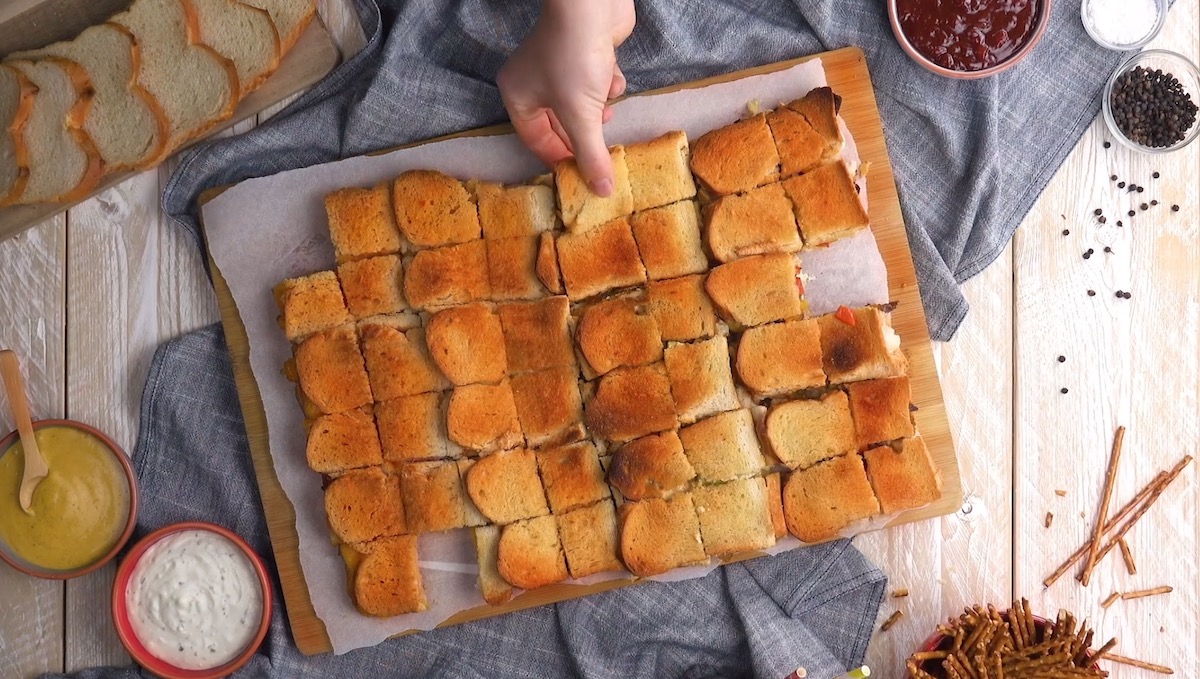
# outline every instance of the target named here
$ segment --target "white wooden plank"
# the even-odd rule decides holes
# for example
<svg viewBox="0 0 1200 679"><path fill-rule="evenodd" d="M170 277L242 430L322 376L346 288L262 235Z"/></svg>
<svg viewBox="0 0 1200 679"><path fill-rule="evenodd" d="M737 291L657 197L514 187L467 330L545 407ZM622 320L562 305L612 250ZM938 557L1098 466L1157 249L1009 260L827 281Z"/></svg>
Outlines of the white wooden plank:
<svg viewBox="0 0 1200 679"><path fill-rule="evenodd" d="M13 349L19 354L33 416L39 418L62 417L64 413L64 282L66 251L65 217L60 216L0 245L0 289L7 293L0 298L0 347ZM63 585L58 582L35 579L0 563L0 677L24 677L62 669L63 629ZM14 427L6 400L0 395L0 429L7 433Z"/></svg>
<svg viewBox="0 0 1200 679"><path fill-rule="evenodd" d="M880 610L879 623L899 608L906 616L886 633L877 631L868 650L867 663L880 677L901 677L904 659L950 614L978 601L1007 601L1011 587L1011 432L1012 428L1011 333L1011 246L995 263L963 286L972 310L951 342L934 345L948 417L954 437L966 497L962 511L936 520L910 524L857 537L854 544L889 576L889 591ZM891 598L890 592L902 588L910 590L906 598Z"/></svg>
<svg viewBox="0 0 1200 679"><path fill-rule="evenodd" d="M1170 466L1186 453L1196 455L1200 436L1200 337L1200 232L1196 221L1200 152L1194 148L1161 157L1136 154L1116 145L1103 149L1108 133L1098 120L1061 170L1015 239L1017 348L1016 461L1014 564L1017 589L1030 597L1036 611L1052 613L1062 606L1094 621L1100 641L1119 637L1117 652L1173 667L1177 676L1200 676L1200 611L1194 555L1200 543L1200 527L1196 520L1200 491L1194 464L1129 534L1129 541L1139 572L1129 577L1116 552L1095 569L1090 587L1084 588L1069 575L1044 591L1041 581L1088 537L1096 513L1115 427L1129 427L1112 503L1114 512L1161 469ZM1155 44L1197 58L1200 44L1196 1L1174 3L1166 31ZM1106 610L1099 603L1112 592L1147 588L1163 584L1176 588L1171 595L1116 603ZM1146 187L1142 195L1118 190L1108 178L1113 174ZM1109 217L1101 229L1091 212L1099 206ZM1114 677L1145 676L1136 670L1117 668ZM1161 203L1143 214L1137 206L1153 198ZM1057 515L1050 530L1041 524L1047 510ZM1115 290L1131 291L1130 300L1116 299ZM1086 261L1080 254L1090 247L1096 253ZM1168 210L1175 202L1184 208L1177 214ZM1066 364L1055 363L1057 354L1067 356ZM1132 220L1123 212L1139 210Z"/></svg>

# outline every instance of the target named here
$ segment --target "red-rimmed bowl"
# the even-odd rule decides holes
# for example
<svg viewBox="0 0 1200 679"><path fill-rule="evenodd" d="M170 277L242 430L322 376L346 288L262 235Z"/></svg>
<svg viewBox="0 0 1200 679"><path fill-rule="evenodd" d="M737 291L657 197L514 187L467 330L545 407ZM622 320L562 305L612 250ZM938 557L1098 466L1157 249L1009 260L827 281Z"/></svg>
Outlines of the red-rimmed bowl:
<svg viewBox="0 0 1200 679"><path fill-rule="evenodd" d="M208 522L188 521L169 525L154 531L137 542L119 566L114 581L111 599L112 616L119 639L133 660L145 669L164 679L215 679L229 675L242 667L253 657L269 631L273 601L270 580L263 561L241 537L225 528ZM146 649L133 630L126 602L126 595L132 573L137 563L149 548L163 538L183 532L196 530L212 532L229 540L246 556L255 571L262 596L262 616L256 634L242 651L230 661L217 667L201 670L179 668L155 656Z"/></svg>
<svg viewBox="0 0 1200 679"><path fill-rule="evenodd" d="M914 61L935 74L954 79L979 79L1000 73L1014 67L1027 56L1041 40L1050 22L1052 5L1052 0L1036 0L1038 16L1031 34L1025 44L1004 60L990 67L973 71L949 69L935 62L917 49L905 33L899 19L898 0L887 0L889 20L895 37L906 54Z"/></svg>
<svg viewBox="0 0 1200 679"><path fill-rule="evenodd" d="M948 650L953 642L953 637L936 632L922 644L920 650L926 652ZM941 679L946 678L939 660L927 660L918 664L920 668L932 676ZM1036 615L1032 617L1039 640L1043 638L1047 630L1052 625L1051 621ZM1007 620L1009 612L1005 611L999 614Z"/></svg>
<svg viewBox="0 0 1200 679"><path fill-rule="evenodd" d="M47 419L33 422L34 430L58 427L74 429L100 441L118 463L123 473L129 498L129 507L123 529L114 545L100 558L82 567L74 569L51 569L40 566L23 558L0 539L0 559L17 570L32 576L45 579L62 580L79 577L90 573L111 561L129 541L136 524L139 501L137 479L128 458L122 449L108 436L91 426L77 421L62 419ZM19 439L19 432L13 431L0 440L0 460L10 451Z"/></svg>

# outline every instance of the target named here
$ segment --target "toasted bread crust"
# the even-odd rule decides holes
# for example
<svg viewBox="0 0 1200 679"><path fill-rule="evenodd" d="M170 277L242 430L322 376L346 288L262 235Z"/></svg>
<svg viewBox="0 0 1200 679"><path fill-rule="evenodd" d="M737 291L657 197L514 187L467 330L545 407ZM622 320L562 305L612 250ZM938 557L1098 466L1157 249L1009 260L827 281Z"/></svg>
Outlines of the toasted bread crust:
<svg viewBox="0 0 1200 679"><path fill-rule="evenodd" d="M503 578L516 587L531 589L563 581L569 577L560 542L555 518L551 516L542 516L508 525L502 529L498 548L498 569Z"/></svg>
<svg viewBox="0 0 1200 679"><path fill-rule="evenodd" d="M337 276L331 271L322 271L310 275L286 280L275 287L275 297L281 312L279 321L289 341L296 342L314 333L350 323L353 319L347 308Z"/></svg>
<svg viewBox="0 0 1200 679"><path fill-rule="evenodd" d="M442 396L437 393L427 393L381 401L375 405L375 414L385 460L391 462L404 462L430 460L460 455L460 451L450 443L445 430L445 424L442 414Z"/></svg>
<svg viewBox="0 0 1200 679"><path fill-rule="evenodd" d="M650 141L625 146L625 153L632 196L632 211L641 211L692 198L696 193L696 188L689 170L690 153L686 135L680 131L670 131Z"/></svg>
<svg viewBox="0 0 1200 679"><path fill-rule="evenodd" d="M834 390L819 400L803 400L789 401L773 405L766 416L766 436L774 454L789 468L807 467L821 460L857 450L853 422L846 393Z"/></svg>
<svg viewBox="0 0 1200 679"><path fill-rule="evenodd" d="M515 448L525 443L519 423L514 399L510 384L506 380L497 385L484 385L480 384L464 386L455 389L450 398L446 417L448 437L454 442L466 448L484 453Z"/></svg>
<svg viewBox="0 0 1200 679"><path fill-rule="evenodd" d="M340 413L318 417L307 432L306 459L310 469L323 474L338 474L349 470L382 464L382 449L373 414L365 407Z"/></svg>
<svg viewBox="0 0 1200 679"><path fill-rule="evenodd" d="M737 409L739 403L732 375L727 340L724 336L718 335L709 339L690 343L671 343L665 353L665 363L671 386L671 391L680 423L688 424L717 413Z"/></svg>
<svg viewBox="0 0 1200 679"><path fill-rule="evenodd" d="M295 350L295 365L300 387L306 397L325 414L341 412L370 404L373 399L362 355L358 346L357 338L350 326L342 326L313 334L299 344Z"/></svg>
<svg viewBox="0 0 1200 679"><path fill-rule="evenodd" d="M713 268L706 281L706 290L718 311L725 320L739 327L749 327L801 316L805 310L796 281L798 268L792 255L784 253L773 253L742 258Z"/></svg>
<svg viewBox="0 0 1200 679"><path fill-rule="evenodd" d="M484 237L490 240L524 236L534 236L554 229L556 224L554 193L553 187L539 184L508 186L487 182L480 182L474 187L478 203L479 219Z"/></svg>
<svg viewBox="0 0 1200 679"><path fill-rule="evenodd" d="M356 319L363 319L378 315L399 313L407 308L403 295L403 267L398 255L383 255L342 263L338 268L338 275L345 298L346 306Z"/></svg>
<svg viewBox="0 0 1200 679"><path fill-rule="evenodd" d="M338 263L364 257L398 253L401 247L400 235L395 222L387 183L367 189L357 188L344 188L326 195L324 203L329 225L329 230Z"/></svg>
<svg viewBox="0 0 1200 679"><path fill-rule="evenodd" d="M542 450L536 454L539 470L551 511L557 515L610 498L610 492L605 482L597 451L591 443L581 442Z"/></svg>
<svg viewBox="0 0 1200 679"><path fill-rule="evenodd" d="M450 306L465 304L490 298L490 290L486 247L483 240L479 239L460 244L419 251L410 262L404 280L405 297L413 308L432 311Z"/></svg>
<svg viewBox="0 0 1200 679"><path fill-rule="evenodd" d="M941 497L942 477L922 438L918 436L902 440L898 445L898 450L888 446L880 446L864 452L868 476L884 513L890 514L923 506Z"/></svg>
<svg viewBox="0 0 1200 679"><path fill-rule="evenodd" d="M453 383L460 386L477 383L496 383L503 379L507 371L507 361L504 338L499 317L485 304L475 303L443 310L434 314L427 323L426 338L431 356L443 374Z"/></svg>
<svg viewBox="0 0 1200 679"><path fill-rule="evenodd" d="M785 180L781 185L794 206L794 212L806 248L818 247L852 235L869 226L869 219L860 199L853 179L843 162L832 162L818 167L804 174Z"/></svg>
<svg viewBox="0 0 1200 679"><path fill-rule="evenodd" d="M606 500L556 516L560 539L571 577L578 579L600 572L624 570L618 555L619 534L615 508L611 501Z"/></svg>
<svg viewBox="0 0 1200 679"><path fill-rule="evenodd" d="M403 499L410 533L439 532L466 526L465 505L465 495L457 464L452 461L439 462L419 462L404 465L400 474Z"/></svg>
<svg viewBox="0 0 1200 679"><path fill-rule="evenodd" d="M663 357L663 343L654 318L651 314L645 301L634 297L623 297L602 301L589 306L584 310L578 325L577 337L580 349L591 368L599 375L620 367L631 367L656 362Z"/></svg>
<svg viewBox="0 0 1200 679"><path fill-rule="evenodd" d="M700 524L702 540L706 553L712 556L728 556L769 548L776 542L772 521L766 482L761 478L750 478L714 485L702 485L692 492Z"/></svg>
<svg viewBox="0 0 1200 679"><path fill-rule="evenodd" d="M574 366L576 361L569 326L570 311L568 298L557 296L530 303L519 303L500 305L498 312L505 343L509 372L518 373L553 367Z"/></svg>
<svg viewBox="0 0 1200 679"><path fill-rule="evenodd" d="M647 302L651 313L654 317L663 341L688 341L710 337L716 333L716 315L711 301L705 291L703 275L693 275L674 279L650 282L647 287Z"/></svg>
<svg viewBox="0 0 1200 679"><path fill-rule="evenodd" d="M847 388L851 413L853 417L858 446L862 448L898 439L912 437L915 432L910 411L911 393L908 376L851 383Z"/></svg>
<svg viewBox="0 0 1200 679"><path fill-rule="evenodd" d="M708 262L701 243L699 208L694 201L685 200L635 214L630 218L631 226L640 256L650 280L659 280L707 272Z"/></svg>
<svg viewBox="0 0 1200 679"><path fill-rule="evenodd" d="M677 432L669 431L658 434L652 434L631 441L614 452L608 471L608 481L628 500L635 501L666 496L676 491L685 489L696 476L696 472L686 457Z"/></svg>
<svg viewBox="0 0 1200 679"><path fill-rule="evenodd" d="M493 523L504 524L549 514L545 493L538 472L538 461L534 452L526 448L494 453L478 460L468 472L465 481L467 493L481 513Z"/></svg>
<svg viewBox="0 0 1200 679"><path fill-rule="evenodd" d="M793 472L788 477L783 489L783 502L785 519L790 533L802 541L812 543L833 538L855 521L878 515L879 507L867 477L861 456L851 453L819 463L802 471Z"/></svg>
<svg viewBox="0 0 1200 679"><path fill-rule="evenodd" d="M510 380L512 387L519 420L530 446L538 446L575 441L582 437L581 425L583 418L583 409L575 369L568 367L556 367L512 376Z"/></svg>
<svg viewBox="0 0 1200 679"><path fill-rule="evenodd" d="M750 328L742 336L737 348L736 365L739 378L756 398L771 398L806 389L824 386L827 380L822 366L819 326L815 320L793 320Z"/></svg>
<svg viewBox="0 0 1200 679"><path fill-rule="evenodd" d="M404 396L409 396L448 389L449 383L427 353L424 334L419 328L406 331L383 322L372 320L360 324L361 341L366 366L375 400L382 401Z"/></svg>
<svg viewBox="0 0 1200 679"><path fill-rule="evenodd" d="M779 159L764 113L711 131L695 141L691 147L691 167L694 174L713 194L724 195L746 191L772 180L778 175Z"/></svg>
<svg viewBox="0 0 1200 679"><path fill-rule="evenodd" d="M709 206L705 214L707 243L714 256L721 262L730 262L740 257L777 252L797 252L803 247L791 203L781 184L770 184L739 195L725 196Z"/></svg>
<svg viewBox="0 0 1200 679"><path fill-rule="evenodd" d="M510 600L513 594L513 587L501 577L498 567L498 550L500 534L500 526L482 526L473 529L473 538L475 543L479 573L477 584L486 602L493 606L502 604Z"/></svg>
<svg viewBox="0 0 1200 679"><path fill-rule="evenodd" d="M623 442L648 434L671 429L677 425L675 405L672 399L670 383L662 364L616 370L602 377L594 395L586 407L585 418L587 426L594 434L611 441Z"/></svg>
<svg viewBox="0 0 1200 679"><path fill-rule="evenodd" d="M893 349L888 346L889 333L894 336L886 315L875 307L864 307L851 310L855 321L852 325L831 314L817 318L820 329L823 365L830 382L836 384L895 376L903 373L907 366L907 360L898 347L899 337L895 338L897 348Z"/></svg>
<svg viewBox="0 0 1200 679"><path fill-rule="evenodd" d="M640 284L646 282L646 273L628 219L622 217L594 227L585 232L564 234L557 239L558 262L568 297L573 301L579 301L618 288Z"/></svg>
<svg viewBox="0 0 1200 679"><path fill-rule="evenodd" d="M398 477L386 475L378 466L365 469L349 471L334 480L326 487L324 496L326 514L331 529L341 542L363 542L382 537L401 535L407 532Z"/></svg>
<svg viewBox="0 0 1200 679"><path fill-rule="evenodd" d="M469 242L481 238L481 230L474 199L459 180L439 172L430 170L409 170L400 175L392 182L392 196L397 226L409 243L418 248L440 247Z"/></svg>
<svg viewBox="0 0 1200 679"><path fill-rule="evenodd" d="M555 180L563 222L571 232L582 232L629 214L633 211L633 200L626 161L625 150L622 146L614 146L609 149L612 162L614 183L612 193L603 198L593 194L581 175L573 158L559 162L554 168Z"/></svg>
<svg viewBox="0 0 1200 679"><path fill-rule="evenodd" d="M362 614L377 617L389 617L427 610L427 603L417 560L417 541L415 536L401 536L373 541L356 569L353 581L353 593L356 606Z"/></svg>
<svg viewBox="0 0 1200 679"><path fill-rule="evenodd" d="M642 577L660 574L677 567L708 561L701 540L699 523L691 493L681 492L668 499L652 499L622 504L620 508L620 544L623 561L631 572Z"/></svg>
<svg viewBox="0 0 1200 679"><path fill-rule="evenodd" d="M767 466L755 431L753 417L748 410L742 409L718 414L681 429L679 435L685 454L702 482L723 482L758 474Z"/></svg>

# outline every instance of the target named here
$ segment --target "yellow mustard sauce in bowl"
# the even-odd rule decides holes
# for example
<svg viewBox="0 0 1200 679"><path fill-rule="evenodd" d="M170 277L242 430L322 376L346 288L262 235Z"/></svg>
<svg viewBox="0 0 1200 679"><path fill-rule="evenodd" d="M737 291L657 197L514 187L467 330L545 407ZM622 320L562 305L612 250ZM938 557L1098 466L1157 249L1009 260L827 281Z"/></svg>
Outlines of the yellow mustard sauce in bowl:
<svg viewBox="0 0 1200 679"><path fill-rule="evenodd" d="M80 428L64 424L35 425L35 436L50 473L36 486L30 514L21 509L18 498L24 463L23 449L18 438L0 449L0 549L6 557L15 556L26 564L7 558L18 569L44 577L67 577L107 559L128 536L132 520L131 503L135 501L126 467L117 457L124 454L98 437Z"/></svg>

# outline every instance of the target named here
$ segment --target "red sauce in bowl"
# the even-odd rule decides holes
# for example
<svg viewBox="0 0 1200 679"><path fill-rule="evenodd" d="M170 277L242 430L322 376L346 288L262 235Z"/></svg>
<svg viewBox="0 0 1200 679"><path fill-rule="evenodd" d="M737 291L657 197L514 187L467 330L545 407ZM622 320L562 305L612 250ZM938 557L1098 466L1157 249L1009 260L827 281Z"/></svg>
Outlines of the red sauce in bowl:
<svg viewBox="0 0 1200 679"><path fill-rule="evenodd" d="M1034 37L1041 3L1036 0L896 0L896 10L901 29L913 48L938 65L954 71L979 71L1001 63L1013 55Z"/></svg>

